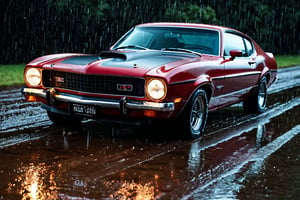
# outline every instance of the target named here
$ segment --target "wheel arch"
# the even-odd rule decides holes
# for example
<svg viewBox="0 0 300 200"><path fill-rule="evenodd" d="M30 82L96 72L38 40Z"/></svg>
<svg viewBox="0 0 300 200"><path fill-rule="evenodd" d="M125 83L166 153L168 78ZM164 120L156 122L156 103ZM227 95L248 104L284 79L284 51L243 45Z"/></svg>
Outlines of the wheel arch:
<svg viewBox="0 0 300 200"><path fill-rule="evenodd" d="M201 86L197 89L202 89L200 88L204 89L204 90L206 93L208 101L210 101L210 100L212 96L213 92L212 87L213 89L212 85L207 83L208 84L199 85Z"/></svg>
<svg viewBox="0 0 300 200"><path fill-rule="evenodd" d="M270 69L266 66L266 68L265 66L259 78L258 83L265 77L268 85L269 85L271 78L271 73Z"/></svg>
<svg viewBox="0 0 300 200"><path fill-rule="evenodd" d="M203 89L205 91L207 98L208 104L213 94L213 87L211 83L212 82L204 82L204 83L197 85L193 91L192 93L191 91L191 93L186 101L185 105L184 105L180 111L177 116L178 117L183 113L184 113L185 110L189 103L190 103L191 99L195 93L196 93L201 89Z"/></svg>
<svg viewBox="0 0 300 200"><path fill-rule="evenodd" d="M263 76L260 77L260 81L263 77L265 77L268 85L269 85L271 78L271 74L269 70L268 72L267 72L261 75Z"/></svg>
<svg viewBox="0 0 300 200"><path fill-rule="evenodd" d="M184 132L185 137L189 139L195 139L201 137L204 133L205 128L208 115L208 102L209 102L207 93L209 93L210 89L209 85L205 84L204 84L200 86L191 94L191 96L189 99L186 103L184 109L183 109L181 114L179 117L180 121L182 124L181 128Z"/></svg>

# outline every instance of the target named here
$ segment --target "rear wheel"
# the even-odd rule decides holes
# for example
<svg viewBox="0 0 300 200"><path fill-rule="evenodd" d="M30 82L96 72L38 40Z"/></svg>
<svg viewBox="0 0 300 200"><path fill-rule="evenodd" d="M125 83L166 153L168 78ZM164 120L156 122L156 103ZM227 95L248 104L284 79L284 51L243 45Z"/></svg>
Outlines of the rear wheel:
<svg viewBox="0 0 300 200"><path fill-rule="evenodd" d="M192 97L186 108L184 113L181 119L183 120L183 127L186 137L190 139L194 139L198 138L203 134L205 127L207 119L208 111L208 101L206 93L203 89L199 89Z"/></svg>
<svg viewBox="0 0 300 200"><path fill-rule="evenodd" d="M267 101L267 81L265 77L263 77L259 83L257 90L246 100L243 103L244 110L249 113L261 113L265 110Z"/></svg>
<svg viewBox="0 0 300 200"><path fill-rule="evenodd" d="M75 125L73 126L80 124L82 120L82 118L78 117L74 117L68 116L61 114L56 113L48 111L47 112L48 116L51 121L55 124L58 125L68 125L66 126Z"/></svg>

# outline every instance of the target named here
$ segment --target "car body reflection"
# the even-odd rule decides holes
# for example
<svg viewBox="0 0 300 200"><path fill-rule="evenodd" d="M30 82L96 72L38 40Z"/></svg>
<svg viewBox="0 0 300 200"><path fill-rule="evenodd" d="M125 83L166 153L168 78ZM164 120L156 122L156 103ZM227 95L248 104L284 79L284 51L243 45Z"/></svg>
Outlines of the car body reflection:
<svg viewBox="0 0 300 200"><path fill-rule="evenodd" d="M169 150L152 160L138 160L134 163L121 165L134 157L148 157L154 151L150 148L148 153L143 150L137 150L132 153L131 157L120 157L117 171L102 172L111 168L102 167L104 162L108 162L103 160L103 152L99 153L100 148L93 136L94 131L87 128L92 126L82 127L86 135L86 140L80 148L88 152L89 157L80 157L72 156L58 162L47 164L43 162L36 164L32 162L27 164L22 163L18 170L19 174L9 185L9 191L17 190L20 195L25 199L66 199L75 198L96 199L103 198L126 199L153 199L164 196L167 193L185 185L192 188L206 183L230 170L246 160L254 153L268 142L272 140L273 129L272 125L262 123L258 120L247 124L237 126L234 130L230 129L221 131L221 132L183 146L179 143L173 150ZM61 148L69 154L78 148L73 143L71 130L69 134L65 134L61 143ZM111 139L120 146L116 137Z"/></svg>
<svg viewBox="0 0 300 200"><path fill-rule="evenodd" d="M34 164L35 163L23 164L18 170L20 173L9 186L8 191L18 190L23 199L59 199L80 198L84 196L88 199L96 199L100 196L116 199L154 199L159 197L181 185L186 176L190 178L195 176L197 185L201 182L202 184L219 175L246 159L258 148L260 148L265 141L265 134L267 129L265 125L259 125L258 128L254 129L249 132L242 132L232 137L228 134L226 141L220 140L216 143L203 145L203 141L194 142L182 149L170 152L171 155L163 155L149 163L157 168L151 169L148 168L148 163L142 163L120 172L104 177L97 177L97 171L90 174L82 174L76 171L76 166L82 165L81 160L68 160L52 166L44 163ZM94 144L90 132L87 132L86 148L94 148ZM68 139L70 136L64 136L63 142L64 150L68 151L72 151ZM97 158L94 164L96 165L101 163L101 158ZM68 177L64 176L68 172ZM91 189L96 192L90 192Z"/></svg>

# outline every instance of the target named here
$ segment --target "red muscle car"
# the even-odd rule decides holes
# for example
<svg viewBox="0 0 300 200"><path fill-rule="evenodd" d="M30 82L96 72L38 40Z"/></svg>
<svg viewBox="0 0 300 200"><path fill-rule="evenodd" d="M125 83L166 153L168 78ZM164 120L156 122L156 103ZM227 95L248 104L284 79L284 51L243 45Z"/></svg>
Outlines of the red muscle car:
<svg viewBox="0 0 300 200"><path fill-rule="evenodd" d="M70 123L79 122L84 118L108 120L114 123L132 123L138 125L164 119L173 119L178 127L182 128L185 135L190 138L198 138L204 131L207 119L208 111L214 110L237 103L242 101L245 111L259 113L265 110L267 98L267 89L277 78L277 65L272 53L265 53L253 39L238 31L227 27L199 24L177 23L149 23L135 26L116 42L109 51L103 51L97 55L75 54L57 54L44 56L36 59L27 64L24 71L25 86L22 91L28 101L42 102L42 107L47 110L49 118L55 123Z"/></svg>

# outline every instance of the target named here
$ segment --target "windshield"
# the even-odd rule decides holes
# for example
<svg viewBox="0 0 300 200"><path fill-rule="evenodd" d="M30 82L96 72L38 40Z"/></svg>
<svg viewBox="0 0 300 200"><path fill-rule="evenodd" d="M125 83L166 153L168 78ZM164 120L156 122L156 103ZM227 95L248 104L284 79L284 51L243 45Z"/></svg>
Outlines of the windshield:
<svg viewBox="0 0 300 200"><path fill-rule="evenodd" d="M181 49L185 49L204 54L219 55L219 35L218 31L202 29L191 28L173 27L136 27L124 36L113 48L115 50L125 48L123 47L142 49L167 50L173 48Z"/></svg>

